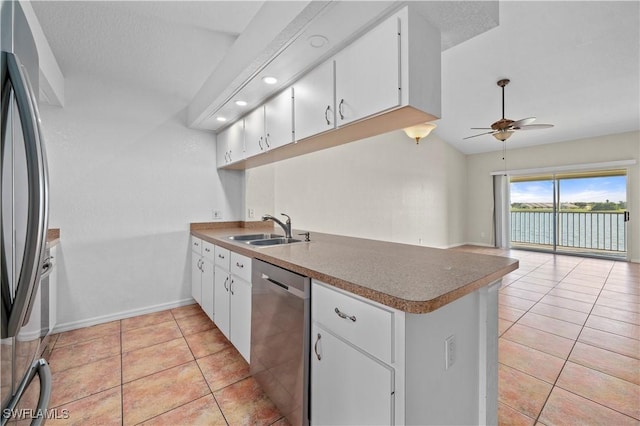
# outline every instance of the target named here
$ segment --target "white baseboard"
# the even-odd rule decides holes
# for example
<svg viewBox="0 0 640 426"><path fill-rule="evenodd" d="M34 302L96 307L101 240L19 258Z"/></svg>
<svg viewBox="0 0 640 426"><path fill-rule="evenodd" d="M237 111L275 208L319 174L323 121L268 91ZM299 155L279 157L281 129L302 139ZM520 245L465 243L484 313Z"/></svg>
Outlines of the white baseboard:
<svg viewBox="0 0 640 426"><path fill-rule="evenodd" d="M492 244L488 243L470 242L465 242L455 246L462 246L467 245L483 247L490 248L497 248ZM453 246L451 247L456 247L454 246Z"/></svg>
<svg viewBox="0 0 640 426"><path fill-rule="evenodd" d="M124 311L112 314L95 317L83 320L70 322L56 325L52 331L52 333L59 333L109 322L151 313L188 305L195 303L194 299L190 298L173 302L165 303L127 311Z"/></svg>

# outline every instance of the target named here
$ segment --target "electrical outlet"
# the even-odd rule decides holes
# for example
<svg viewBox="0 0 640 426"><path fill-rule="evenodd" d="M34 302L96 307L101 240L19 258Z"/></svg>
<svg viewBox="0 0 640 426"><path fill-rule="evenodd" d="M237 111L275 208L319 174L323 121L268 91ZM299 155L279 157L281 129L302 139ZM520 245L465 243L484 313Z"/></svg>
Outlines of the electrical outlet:
<svg viewBox="0 0 640 426"><path fill-rule="evenodd" d="M455 354L456 350L456 344L454 334L445 340L445 370L448 370L455 362L456 358Z"/></svg>
<svg viewBox="0 0 640 426"><path fill-rule="evenodd" d="M253 208L249 208L248 211L248 218L250 218L250 219L255 217L255 212Z"/></svg>
<svg viewBox="0 0 640 426"><path fill-rule="evenodd" d="M223 217L222 211L220 210L214 209L212 212L213 219L216 220L221 220Z"/></svg>

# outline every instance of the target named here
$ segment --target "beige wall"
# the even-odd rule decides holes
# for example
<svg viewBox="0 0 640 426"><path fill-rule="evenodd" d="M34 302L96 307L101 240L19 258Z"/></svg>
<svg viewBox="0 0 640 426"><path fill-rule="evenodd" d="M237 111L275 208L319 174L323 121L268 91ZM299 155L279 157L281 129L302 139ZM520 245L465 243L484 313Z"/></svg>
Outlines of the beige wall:
<svg viewBox="0 0 640 426"><path fill-rule="evenodd" d="M278 214L282 212L291 215L294 228L435 247L447 247L463 243L465 239L466 204L465 189L466 181L465 156L432 134L417 146L400 130L246 171L246 209L254 209L256 219L265 213Z"/></svg>
<svg viewBox="0 0 640 426"><path fill-rule="evenodd" d="M563 166L621 160L635 160L640 163L640 131L619 134L513 150L508 144L507 159L507 169L512 170ZM504 169L501 151L467 156L467 190L468 198L467 231L467 242L488 245L493 243L492 238L492 178L489 173ZM631 213L631 220L629 224L629 240L628 249L634 262L640 261L640 181L639 164L628 167L628 206Z"/></svg>
<svg viewBox="0 0 640 426"><path fill-rule="evenodd" d="M246 171L245 219L247 209L255 209L255 220L265 213L278 214L282 212L290 214L295 228L435 247L449 247L465 243L491 245L493 232L492 179L490 173L504 169L501 151L465 156L433 134L416 146L400 130L337 147ZM507 152L507 168L511 170L561 166L621 160L640 160L640 132L627 133L520 149L509 148ZM629 250L634 261L640 260L640 172L638 164L629 167L628 201L632 219L629 225Z"/></svg>

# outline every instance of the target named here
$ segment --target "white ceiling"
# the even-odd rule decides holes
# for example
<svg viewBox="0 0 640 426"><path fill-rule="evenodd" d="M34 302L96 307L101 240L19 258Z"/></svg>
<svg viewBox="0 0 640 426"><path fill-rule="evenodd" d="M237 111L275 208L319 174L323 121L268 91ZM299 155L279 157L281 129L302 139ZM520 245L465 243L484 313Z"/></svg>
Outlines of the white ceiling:
<svg viewBox="0 0 640 426"><path fill-rule="evenodd" d="M505 89L505 116L514 120L537 116L536 123L555 124L551 129L518 132L507 141L507 147L520 147L640 130L640 1L613 2L577 1L529 2L519 1L509 2L501 1L500 6L500 25L444 52L442 58L442 117L435 132L462 152L473 153L501 150L503 144L490 135L464 140L462 138L483 132L470 127L488 127L501 117L501 90L495 83L503 77L512 81Z"/></svg>
<svg viewBox="0 0 640 426"><path fill-rule="evenodd" d="M434 133L466 154L500 150L503 146L489 135L467 140L462 138L478 133L470 127L487 127L501 117L500 90L495 81L505 77L512 79L506 90L506 117L515 120L535 115L538 123L553 123L553 129L519 132L506 142L512 147L549 143L640 129L640 1L552 1L450 2L412 2L442 33L442 116ZM227 76L210 96L226 96L239 73L231 73L229 63L255 65L258 56L238 47L241 40L261 34L265 9L262 1L156 1L72 2L44 1L31 2L65 77L86 74L131 84L177 97L193 105L208 79ZM293 35L302 25L282 15L280 22L272 22ZM319 2L297 1L295 6L308 12ZM354 9L371 10L371 3L362 2Z"/></svg>

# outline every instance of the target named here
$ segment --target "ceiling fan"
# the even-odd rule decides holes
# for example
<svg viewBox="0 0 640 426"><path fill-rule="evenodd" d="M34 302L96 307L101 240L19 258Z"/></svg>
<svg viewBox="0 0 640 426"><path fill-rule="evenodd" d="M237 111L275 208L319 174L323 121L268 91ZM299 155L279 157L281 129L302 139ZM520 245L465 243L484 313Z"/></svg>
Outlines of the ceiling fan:
<svg viewBox="0 0 640 426"><path fill-rule="evenodd" d="M467 137L462 139L467 139L489 134L493 135L498 140L504 142L516 131L523 130L530 130L550 128L554 126L550 124L530 124L537 118L533 117L526 118L516 121L505 118L504 95L504 88L511 81L508 79L501 79L496 84L502 88L502 118L492 124L490 128L471 128L474 130L490 130L490 131Z"/></svg>

